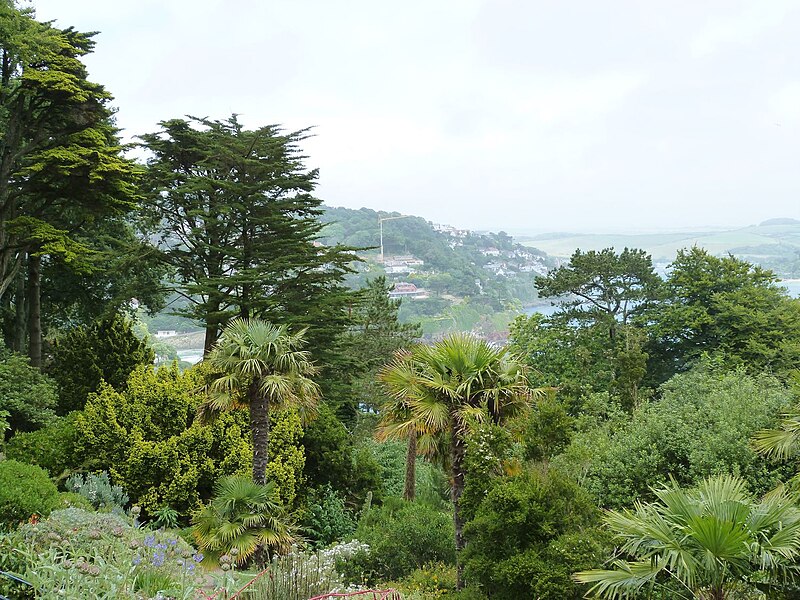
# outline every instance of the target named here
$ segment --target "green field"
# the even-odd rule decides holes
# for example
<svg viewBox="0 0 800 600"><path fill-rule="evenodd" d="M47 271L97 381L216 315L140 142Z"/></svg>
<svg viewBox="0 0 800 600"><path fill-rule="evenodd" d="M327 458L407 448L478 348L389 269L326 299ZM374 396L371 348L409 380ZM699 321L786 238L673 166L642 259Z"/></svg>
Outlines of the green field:
<svg viewBox="0 0 800 600"><path fill-rule="evenodd" d="M613 247L619 249L626 247L643 249L651 255L655 261L671 261L679 249L697 245L715 254L733 254L755 262L766 263L796 258L800 248L800 223L792 224L766 224L730 230L722 230L637 234L547 234L517 238L522 244L539 249L556 257L568 257L578 248L585 251Z"/></svg>

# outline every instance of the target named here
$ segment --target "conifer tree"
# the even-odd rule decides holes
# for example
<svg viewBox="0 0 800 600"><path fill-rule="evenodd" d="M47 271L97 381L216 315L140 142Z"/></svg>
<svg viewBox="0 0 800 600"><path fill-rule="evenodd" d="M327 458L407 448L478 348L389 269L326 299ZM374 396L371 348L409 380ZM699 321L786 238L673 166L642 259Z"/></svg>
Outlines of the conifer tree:
<svg viewBox="0 0 800 600"><path fill-rule="evenodd" d="M341 283L355 257L347 247L327 247L319 244L321 201L313 196L318 171L305 168L299 144L309 136L307 129L288 133L273 125L246 130L235 115L223 121L189 118L161 122L161 131L141 136L144 146L153 154L148 163L148 208L163 261L174 269L176 289L193 303L185 314L206 324L205 351L209 353L223 325L233 316L262 318L278 324L309 326L308 343L319 359L321 349L331 349L333 339L345 325L351 293Z"/></svg>

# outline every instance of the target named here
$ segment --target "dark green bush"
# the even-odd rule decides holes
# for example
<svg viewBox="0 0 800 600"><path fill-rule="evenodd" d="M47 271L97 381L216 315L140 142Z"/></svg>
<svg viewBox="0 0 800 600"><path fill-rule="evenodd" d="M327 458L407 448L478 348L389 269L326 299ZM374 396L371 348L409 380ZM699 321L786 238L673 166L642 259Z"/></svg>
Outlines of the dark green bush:
<svg viewBox="0 0 800 600"><path fill-rule="evenodd" d="M58 490L42 468L12 460L0 461L0 527L10 527L27 520L34 514L46 517L51 511L59 506Z"/></svg>
<svg viewBox="0 0 800 600"><path fill-rule="evenodd" d="M707 476L723 473L736 473L744 478L753 492L760 496L796 473L794 463L777 464L757 454L749 441L757 431L775 426L779 417L794 401L793 393L775 379L766 375L751 376L743 369L727 372L712 363L706 363L674 377L661 387L661 399L641 404L628 416L575 435L564 453L552 460L563 472L580 474L583 484L601 506L611 508L630 507L635 500L652 498L650 488L674 477L679 484L690 486Z"/></svg>
<svg viewBox="0 0 800 600"><path fill-rule="evenodd" d="M31 464L35 464L47 470L52 478L58 478L63 477L80 466L75 447L77 436L75 425L75 413L58 419L46 427L37 431L25 433L18 433L11 438L6 446L6 454L8 458Z"/></svg>
<svg viewBox="0 0 800 600"><path fill-rule="evenodd" d="M352 535L356 526L356 521L352 513L345 506L344 498L329 485L327 485L319 489L311 490L307 499L307 506L302 525L304 534L313 542L316 547L325 547Z"/></svg>
<svg viewBox="0 0 800 600"><path fill-rule="evenodd" d="M587 493L570 480L552 471L528 471L519 476L505 478L495 483L478 508L475 518L465 528L467 544L463 557L467 581L477 584L494 599L515 600L519 598L538 598L542 600L580 599L584 591L570 579L572 572L597 565L608 556L604 543L605 537L595 529L600 514Z"/></svg>
<svg viewBox="0 0 800 600"><path fill-rule="evenodd" d="M422 504L391 498L382 506L368 509L360 520L355 533L356 539L369 545L370 552L356 554L344 567L346 576L353 581L375 582L381 580L399 579L428 563L436 562L455 564L455 551L452 513L435 510Z"/></svg>
<svg viewBox="0 0 800 600"><path fill-rule="evenodd" d="M71 329L66 335L56 340L53 349L53 362L49 370L58 385L59 392L58 413L63 414L83 408L89 394L99 390L102 380L118 391L124 389L129 375L137 366L153 364L155 354L145 341L139 339L135 334L130 320L119 313L91 324Z"/></svg>
<svg viewBox="0 0 800 600"><path fill-rule="evenodd" d="M7 411L8 415L5 419L10 426L6 435L21 431L33 431L47 425L55 419L55 409L57 401L56 386L52 379L41 373L38 369L31 367L27 358L19 354L10 352L4 348L0 348L0 414Z"/></svg>

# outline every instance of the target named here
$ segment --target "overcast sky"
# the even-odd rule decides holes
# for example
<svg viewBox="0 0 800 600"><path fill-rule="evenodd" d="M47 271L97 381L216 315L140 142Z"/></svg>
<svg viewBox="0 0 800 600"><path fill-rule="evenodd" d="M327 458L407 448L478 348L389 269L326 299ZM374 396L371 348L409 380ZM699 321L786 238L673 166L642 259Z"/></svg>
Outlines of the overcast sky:
<svg viewBox="0 0 800 600"><path fill-rule="evenodd" d="M629 230L716 225L747 225L774 217L800 217L800 0L715 1L469 0L34 0L37 18L100 32L95 53L87 59L91 77L114 93L119 123L127 136L156 130L157 121L189 114L223 119L235 111L249 127L278 123L292 129L315 125L316 137L307 143L308 164L322 169L318 194L328 205L393 210L472 229L538 230Z"/></svg>

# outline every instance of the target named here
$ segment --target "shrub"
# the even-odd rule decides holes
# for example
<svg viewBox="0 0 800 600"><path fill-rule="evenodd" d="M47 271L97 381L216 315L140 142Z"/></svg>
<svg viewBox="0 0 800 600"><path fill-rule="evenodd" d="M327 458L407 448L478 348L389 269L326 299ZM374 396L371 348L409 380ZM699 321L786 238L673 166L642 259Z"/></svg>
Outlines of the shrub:
<svg viewBox="0 0 800 600"><path fill-rule="evenodd" d="M446 565L442 563L430 563L413 571L401 581L398 587L406 596L415 595L425 599L442 598L456 589L456 567L452 565Z"/></svg>
<svg viewBox="0 0 800 600"><path fill-rule="evenodd" d="M201 400L198 390L202 383L201 369L194 368L182 373L174 365L170 367L140 367L131 374L126 389L120 393L107 385L90 398L85 409L76 416L76 428L78 432L77 450L87 466L94 470L107 470L114 482L124 487L134 503L138 504L149 516L166 504L177 510L184 519L205 500L211 498L214 483L220 476L251 471L252 455L246 411L224 413L210 425L201 425L195 418L196 408Z"/></svg>
<svg viewBox="0 0 800 600"><path fill-rule="evenodd" d="M67 491L75 493L87 499L95 508L109 510L117 508L122 509L127 504L129 499L120 485L112 485L106 472L95 474L88 474L84 477L81 473L73 475L68 478L65 485Z"/></svg>
<svg viewBox="0 0 800 600"><path fill-rule="evenodd" d="M452 514L417 503L392 498L387 500L383 506L371 508L364 513L356 529L355 538L369 545L371 551L357 554L345 567L345 572L352 581L371 583L380 580L400 579L427 563L436 562L455 564L455 552Z"/></svg>
<svg viewBox="0 0 800 600"><path fill-rule="evenodd" d="M77 431L75 427L75 413L58 418L48 426L33 432L18 433L9 440L6 446L6 453L8 458L31 464L35 464L48 471L51 477L60 478L80 467L80 461L76 454Z"/></svg>
<svg viewBox="0 0 800 600"><path fill-rule="evenodd" d="M611 421L595 429L575 436L564 454L554 459L553 464L580 477L601 506L612 508L631 506L635 499L652 499L651 487L672 477L681 485L692 485L707 476L723 473L734 473L742 476L753 492L761 495L795 472L795 464L775 465L754 451L750 442L755 432L775 425L780 413L793 403L793 394L776 380L767 376L750 376L742 369L726 372L711 364L702 364L689 372L675 376L661 387L661 400L646 403L635 409L629 418Z"/></svg>
<svg viewBox="0 0 800 600"><path fill-rule="evenodd" d="M376 499L383 498L384 492L380 469L368 448L354 446L354 437L336 416L332 408L322 402L317 416L304 430L302 441L306 456L304 471L306 482L312 488L321 488L328 484L344 493L346 502L351 505L361 506L369 493Z"/></svg>
<svg viewBox="0 0 800 600"><path fill-rule="evenodd" d="M464 553L465 579L478 584L492 597L501 600L515 600L519 598L540 598L544 600L580 599L583 590L570 579L573 571L594 566L607 556L603 537L593 528L599 522L599 512L586 492L571 481L553 471L529 471L518 476L504 478L496 482L479 506L474 519L465 528L467 543Z"/></svg>
<svg viewBox="0 0 800 600"><path fill-rule="evenodd" d="M0 526L12 526L22 521L26 521L33 515L45 516L58 506L58 491L56 487L50 480L45 471L38 466L25 464L14 460L0 461Z"/></svg>
<svg viewBox="0 0 800 600"><path fill-rule="evenodd" d="M308 494L307 506L302 525L303 531L317 547L325 547L348 536L352 535L356 527L356 521L352 514L345 506L343 497L330 486L326 485L322 489L313 490Z"/></svg>
<svg viewBox="0 0 800 600"><path fill-rule="evenodd" d="M0 536L0 568L7 567L35 585L38 598L113 598L123 600L140 600L144 591L150 599L160 590L163 597L196 598L200 587L208 583L196 565L203 557L175 535L134 528L127 517L109 513L97 513L71 508L53 511L49 517L36 525L24 525L14 532ZM0 593L5 591L0 581Z"/></svg>
<svg viewBox="0 0 800 600"><path fill-rule="evenodd" d="M6 412L9 432L26 431L33 431L47 425L55 419L55 409L57 401L56 384L38 369L31 367L27 358L19 354L10 352L3 348L0 351L0 413Z"/></svg>
<svg viewBox="0 0 800 600"><path fill-rule="evenodd" d="M153 350L148 347L146 342L139 339L135 334L130 320L116 313L91 325L74 328L55 342L53 349L53 363L49 371L58 384L59 394L58 413L62 414L83 408L89 394L98 391L102 380L118 391L124 389L129 376L138 365L151 365L155 357Z"/></svg>

